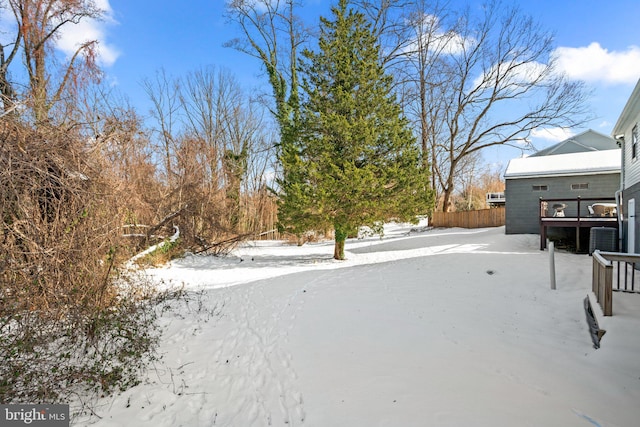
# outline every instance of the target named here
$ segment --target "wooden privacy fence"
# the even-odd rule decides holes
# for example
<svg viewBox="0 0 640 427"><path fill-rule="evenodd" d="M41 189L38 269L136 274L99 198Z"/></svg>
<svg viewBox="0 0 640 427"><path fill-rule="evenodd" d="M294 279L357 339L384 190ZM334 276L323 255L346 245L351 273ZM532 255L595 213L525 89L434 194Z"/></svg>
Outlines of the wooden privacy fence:
<svg viewBox="0 0 640 427"><path fill-rule="evenodd" d="M505 225L505 207L497 207L493 208L473 211L447 212L434 212L430 221L430 225L436 227L451 227L472 228L495 227Z"/></svg>

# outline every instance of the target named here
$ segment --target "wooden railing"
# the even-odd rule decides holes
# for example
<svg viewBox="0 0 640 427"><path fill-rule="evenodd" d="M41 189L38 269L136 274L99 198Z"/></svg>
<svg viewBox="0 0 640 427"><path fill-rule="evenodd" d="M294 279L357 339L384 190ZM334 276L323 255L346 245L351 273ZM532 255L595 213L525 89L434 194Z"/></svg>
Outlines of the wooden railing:
<svg viewBox="0 0 640 427"><path fill-rule="evenodd" d="M612 316L612 291L631 292L639 292L640 290L635 288L635 275L636 265L640 263L640 255L636 254L605 252L601 252L597 249L593 254L593 261L592 290L595 295L604 315L607 316ZM617 272L616 277L616 281L614 284L614 268Z"/></svg>
<svg viewBox="0 0 640 427"><path fill-rule="evenodd" d="M575 197L577 198L539 198L539 213L540 219L551 217L568 217L580 219L585 218L590 218L594 216L601 217L617 217L617 209L608 210L606 215L594 215L589 212L589 208L595 202L608 204L615 205L615 197L587 198Z"/></svg>
<svg viewBox="0 0 640 427"><path fill-rule="evenodd" d="M430 225L436 227L450 227L473 228L496 227L505 225L505 207L497 207L495 208L471 211L447 212L434 212L430 220Z"/></svg>
<svg viewBox="0 0 640 427"><path fill-rule="evenodd" d="M549 229L554 227L569 228L575 228L575 243L577 251L583 250L580 239L580 228L605 227L619 228L619 223L617 215L617 206L615 202L615 198L584 198L578 197L576 198L567 198L539 199L540 248L543 251L546 247L547 233ZM602 207L602 212L597 212L594 208L597 204L598 210ZM608 248L608 250L615 250L615 248Z"/></svg>

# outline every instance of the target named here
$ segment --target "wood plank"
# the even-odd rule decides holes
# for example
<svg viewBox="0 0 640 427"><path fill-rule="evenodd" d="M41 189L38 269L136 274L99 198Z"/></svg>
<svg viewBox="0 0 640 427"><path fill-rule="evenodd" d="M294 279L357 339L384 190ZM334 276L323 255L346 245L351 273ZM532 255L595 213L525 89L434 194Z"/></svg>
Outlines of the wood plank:
<svg viewBox="0 0 640 427"><path fill-rule="evenodd" d="M431 218L431 225L435 227L449 227L472 228L497 227L505 225L506 219L506 210L503 206L494 208L472 211L446 212L434 212Z"/></svg>
<svg viewBox="0 0 640 427"><path fill-rule="evenodd" d="M603 285L603 300L602 304L604 316L612 316L612 294L613 272L613 266L609 266L604 269L606 273Z"/></svg>

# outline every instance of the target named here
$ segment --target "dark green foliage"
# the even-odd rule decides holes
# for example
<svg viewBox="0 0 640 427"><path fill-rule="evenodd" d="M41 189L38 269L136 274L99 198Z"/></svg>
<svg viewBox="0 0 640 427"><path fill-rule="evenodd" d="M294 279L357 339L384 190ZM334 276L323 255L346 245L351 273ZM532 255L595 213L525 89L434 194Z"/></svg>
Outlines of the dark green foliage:
<svg viewBox="0 0 640 427"><path fill-rule="evenodd" d="M300 148L298 144L282 144L280 148L280 162L282 166L282 177L278 181L279 190L278 195L278 224L280 231L288 231L298 235L315 228L319 228L323 225L318 223L318 213L314 211L314 196L309 181L310 175L307 164L300 154Z"/></svg>
<svg viewBox="0 0 640 427"><path fill-rule="evenodd" d="M359 226L374 226L391 219L410 221L432 209L433 197L430 189L428 169L424 168L418 147L392 91L392 78L385 73L379 61L380 49L377 41L363 15L348 8L348 1L342 0L332 9L333 21L322 18L318 52L305 51L301 68L306 96L303 103L299 143L281 156L285 170L289 171L282 186L280 220L295 230L333 226L336 233L335 259L343 259L343 240Z"/></svg>

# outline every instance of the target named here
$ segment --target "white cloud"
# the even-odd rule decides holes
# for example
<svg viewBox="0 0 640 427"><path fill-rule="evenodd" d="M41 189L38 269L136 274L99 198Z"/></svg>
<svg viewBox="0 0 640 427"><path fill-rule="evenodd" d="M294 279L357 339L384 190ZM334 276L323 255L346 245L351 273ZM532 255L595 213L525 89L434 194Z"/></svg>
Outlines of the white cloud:
<svg viewBox="0 0 640 427"><path fill-rule="evenodd" d="M438 44L437 49L441 47L443 52L452 55L458 55L462 54L466 50L468 50L472 47L477 43L476 39L472 38L467 38L453 31L449 31L442 34L437 34L437 37L442 41Z"/></svg>
<svg viewBox="0 0 640 427"><path fill-rule="evenodd" d="M559 47L554 52L554 56L560 69L566 73L570 78L590 82L597 82L613 84L635 84L640 76L640 46L631 46L623 51L609 51L596 42L592 42L589 46L576 48L570 47Z"/></svg>
<svg viewBox="0 0 640 427"><path fill-rule="evenodd" d="M86 19L77 24L69 24L61 29L60 37L56 41L56 47L67 55L72 56L76 51L80 45L88 41L98 40L98 60L100 64L107 67L113 65L119 56L120 53L116 47L106 42L107 36L107 26L117 24L113 16L113 12L108 0L96 0L95 3L97 7L104 11L104 16L102 21L90 19Z"/></svg>
<svg viewBox="0 0 640 427"><path fill-rule="evenodd" d="M413 25L417 34L415 38L408 43L404 49L405 54L417 51L421 45L428 48L431 53L453 55L459 55L466 49L468 49L476 43L475 38L467 38L456 32L451 30L446 30L443 28L439 17L431 14L426 14L422 16L421 22L409 22L409 25ZM418 43L421 37L423 43Z"/></svg>
<svg viewBox="0 0 640 427"><path fill-rule="evenodd" d="M574 134L571 129L566 128L556 127L557 128L552 128L534 129L531 133L531 138L549 141L554 142L559 142L564 141L574 136Z"/></svg>
<svg viewBox="0 0 640 427"><path fill-rule="evenodd" d="M94 0L95 5L100 9L106 12L107 15L110 16L112 15L112 9L110 5L109 0Z"/></svg>

